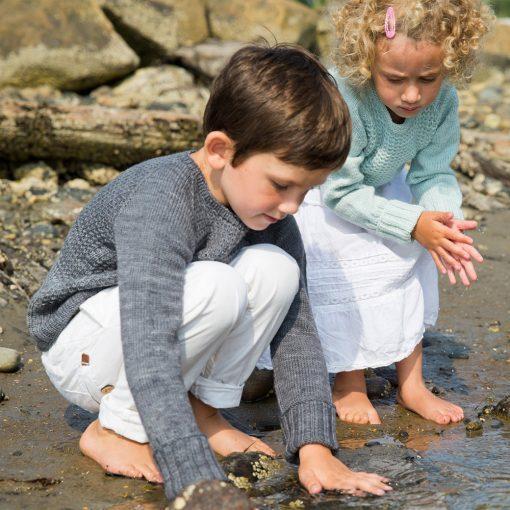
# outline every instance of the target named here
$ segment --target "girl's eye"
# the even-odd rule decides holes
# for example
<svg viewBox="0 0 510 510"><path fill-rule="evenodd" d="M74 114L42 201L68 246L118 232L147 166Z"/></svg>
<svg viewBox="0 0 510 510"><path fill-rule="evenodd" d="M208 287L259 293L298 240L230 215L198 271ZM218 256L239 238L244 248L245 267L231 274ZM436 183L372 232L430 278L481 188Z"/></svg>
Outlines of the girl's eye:
<svg viewBox="0 0 510 510"><path fill-rule="evenodd" d="M426 78L421 78L421 81L427 83L431 83L435 81L436 81L437 77L430 77Z"/></svg>
<svg viewBox="0 0 510 510"><path fill-rule="evenodd" d="M287 185L283 185L278 183L274 181L272 181L272 184L275 189L281 191L285 190L289 187Z"/></svg>
<svg viewBox="0 0 510 510"><path fill-rule="evenodd" d="M402 83L403 81L403 79L399 78L395 78L387 77L387 80L392 83Z"/></svg>

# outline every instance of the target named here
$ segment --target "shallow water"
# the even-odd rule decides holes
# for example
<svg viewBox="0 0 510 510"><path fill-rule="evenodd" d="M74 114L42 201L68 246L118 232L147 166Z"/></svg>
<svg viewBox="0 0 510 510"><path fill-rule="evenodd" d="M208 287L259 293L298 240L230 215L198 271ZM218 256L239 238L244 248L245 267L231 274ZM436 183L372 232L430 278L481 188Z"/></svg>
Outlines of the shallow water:
<svg viewBox="0 0 510 510"><path fill-rule="evenodd" d="M510 422L504 422L499 429L491 429L489 417L484 424L482 436L467 436L464 424L442 427L427 422L395 405L393 393L388 399L376 401L384 426L349 426L339 423L338 432L342 447L340 458L353 468L378 472L391 477L396 491L381 498L369 497L362 499L334 493L310 497L298 485L294 468L277 461L269 471L269 477L255 480L249 493L260 508L311 508L332 509L351 508L510 509ZM0 374L0 386L11 399L0 404L0 509L64 508L73 509L160 510L166 506L162 489L140 481L105 476L97 466L78 452L77 443L81 430L92 417L67 405L51 386L41 367L38 354L25 333L25 303L10 301L8 307L0 310L0 325L5 331L0 337L0 345L13 347L23 352L24 368L16 374ZM486 261L479 271L480 281L472 289L450 288L446 282L442 282L442 309L437 331L428 335L425 344L425 376L446 397L463 406L467 417L473 419L485 404L497 401L510 393L510 262L508 254L510 211L489 216L488 228L475 236L482 245ZM258 404L247 404L229 415L247 429L256 427L277 450L282 451L281 431L270 431L276 418L274 401L270 399ZM383 370L381 374L391 380L391 371Z"/></svg>

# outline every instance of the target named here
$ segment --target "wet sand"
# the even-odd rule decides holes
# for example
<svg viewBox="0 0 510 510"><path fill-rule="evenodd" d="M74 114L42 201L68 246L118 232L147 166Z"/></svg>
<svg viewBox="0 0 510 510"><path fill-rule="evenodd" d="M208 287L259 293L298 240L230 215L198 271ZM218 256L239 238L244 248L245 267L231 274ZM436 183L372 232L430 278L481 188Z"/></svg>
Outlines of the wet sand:
<svg viewBox="0 0 510 510"><path fill-rule="evenodd" d="M259 508L344 508L352 507L391 508L478 508L510 508L510 422L496 422L489 416L483 424L483 435L467 435L464 424L442 427L427 422L395 405L394 389L389 397L377 401L376 405L384 424L380 426L349 426L339 423L338 432L342 447L339 457L354 468L379 472L392 477L395 493L385 497L360 499L338 494L324 494L311 499L297 484L294 469L281 461L267 462L265 468L247 474L235 459L228 464L233 474L247 476L250 496ZM41 366L39 355L28 337L25 324L25 303L12 299L0 311L0 346L12 347L22 352L24 365L18 373L0 375L0 387L10 399L0 403L0 508L11 509L163 509L166 505L162 488L137 480L106 476L96 464L81 455L78 449L78 437L92 416L68 404L52 387ZM510 211L489 214L480 232L473 234L487 262L479 270L480 281L471 288L451 287L445 278L441 282L441 314L436 329L427 335L425 345L425 375L440 394L463 406L467 417L473 419L485 404L496 402L510 392ZM278 451L282 451L281 432L275 429L275 400L268 399L255 404L244 404L241 409L230 412L229 416L245 428L259 431ZM391 381L392 370L383 370L381 374Z"/></svg>

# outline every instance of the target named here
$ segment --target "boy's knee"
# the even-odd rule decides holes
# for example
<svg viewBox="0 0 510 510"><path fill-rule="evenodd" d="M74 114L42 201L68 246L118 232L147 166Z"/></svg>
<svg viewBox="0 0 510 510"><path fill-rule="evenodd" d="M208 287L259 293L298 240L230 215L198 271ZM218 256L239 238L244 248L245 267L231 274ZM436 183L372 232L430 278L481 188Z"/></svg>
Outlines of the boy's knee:
<svg viewBox="0 0 510 510"><path fill-rule="evenodd" d="M246 284L240 275L230 266L226 264L218 262L205 262L197 264L202 264L201 273L198 287L195 291L200 293L200 297L202 305L202 316L210 318L211 328L215 330L228 331L237 323L245 312L248 304L247 297L247 288Z"/></svg>
<svg viewBox="0 0 510 510"><path fill-rule="evenodd" d="M272 296L272 301L283 306L293 301L299 287L300 271L299 267L295 259L281 248L271 244L262 244L249 247L250 255L249 263L253 265L256 269L257 278L261 281L266 293Z"/></svg>

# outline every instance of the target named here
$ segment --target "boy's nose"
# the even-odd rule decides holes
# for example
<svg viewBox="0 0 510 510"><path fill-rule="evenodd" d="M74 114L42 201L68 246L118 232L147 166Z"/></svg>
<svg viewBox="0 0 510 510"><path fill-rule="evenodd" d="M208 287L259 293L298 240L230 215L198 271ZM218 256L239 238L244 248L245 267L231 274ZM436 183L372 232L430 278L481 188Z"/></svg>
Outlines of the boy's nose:
<svg viewBox="0 0 510 510"><path fill-rule="evenodd" d="M300 204L298 202L290 201L284 203L280 205L279 210L280 213L285 216L288 215L292 215L296 213L298 209Z"/></svg>

